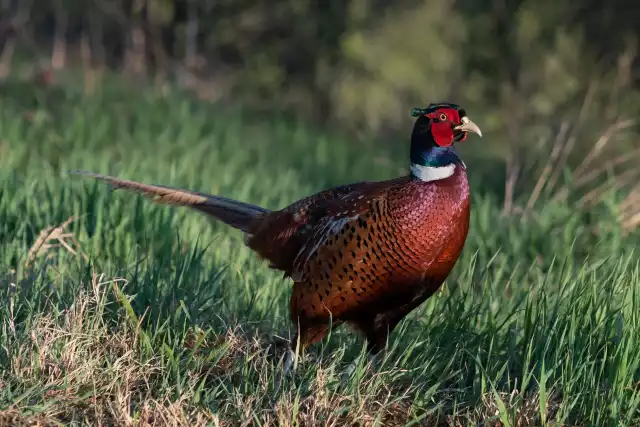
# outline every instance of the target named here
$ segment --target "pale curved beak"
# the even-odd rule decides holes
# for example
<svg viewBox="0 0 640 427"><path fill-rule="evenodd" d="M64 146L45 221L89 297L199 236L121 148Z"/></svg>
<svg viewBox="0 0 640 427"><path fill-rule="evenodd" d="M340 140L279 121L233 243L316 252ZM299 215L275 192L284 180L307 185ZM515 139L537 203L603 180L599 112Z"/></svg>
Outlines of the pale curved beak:
<svg viewBox="0 0 640 427"><path fill-rule="evenodd" d="M464 132L471 132L475 133L482 138L482 134L481 130L478 125L477 125L465 116L461 118L461 124L455 127L454 126L454 130Z"/></svg>

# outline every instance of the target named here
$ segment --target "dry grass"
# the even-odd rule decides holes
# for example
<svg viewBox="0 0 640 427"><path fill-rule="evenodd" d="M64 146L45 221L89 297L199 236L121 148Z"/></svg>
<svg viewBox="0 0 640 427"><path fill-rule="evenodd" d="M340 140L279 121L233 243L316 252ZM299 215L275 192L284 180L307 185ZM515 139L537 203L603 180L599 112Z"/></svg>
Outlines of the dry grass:
<svg viewBox="0 0 640 427"><path fill-rule="evenodd" d="M89 292L80 292L73 305L58 315L42 315L36 319L29 332L30 340L13 350L8 374L12 382L21 383L24 387L40 389L42 393L41 412L30 414L21 413L22 402L16 402L0 414L1 421L29 425L52 425L81 420L92 425L153 426L161 425L178 426L204 425L208 422L216 422L217 418L208 411L184 403L190 397L186 395L176 400L157 399L149 383L163 370L157 359L144 357L139 351L140 329L128 326L124 320L119 330L109 326L103 317L104 308L109 304L108 294L120 280L116 279L107 279L102 275L95 275ZM132 415L135 406L137 414Z"/></svg>
<svg viewBox="0 0 640 427"><path fill-rule="evenodd" d="M79 244L73 233L67 232L67 228L77 219L74 217L70 217L60 225L47 227L41 231L29 250L25 262L25 268L29 267L39 255L47 252L53 248L58 248L62 247L75 256L79 255L77 251L73 246L77 248ZM80 253L86 261L88 258L81 250Z"/></svg>

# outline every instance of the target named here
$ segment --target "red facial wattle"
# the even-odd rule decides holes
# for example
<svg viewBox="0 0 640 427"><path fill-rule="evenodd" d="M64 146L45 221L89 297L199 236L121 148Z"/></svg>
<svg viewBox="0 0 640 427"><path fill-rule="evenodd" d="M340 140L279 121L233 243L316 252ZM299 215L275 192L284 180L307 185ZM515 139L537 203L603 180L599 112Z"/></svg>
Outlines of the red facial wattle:
<svg viewBox="0 0 640 427"><path fill-rule="evenodd" d="M454 141L454 132L451 123L447 122L433 122L431 128L431 132L433 136L435 142L438 146L443 147L451 146Z"/></svg>
<svg viewBox="0 0 640 427"><path fill-rule="evenodd" d="M441 108L427 115L432 121L431 130L435 143L439 146L444 147L451 146L454 142L455 135L453 127L458 124L460 119L458 111L452 108ZM467 135L463 135L459 140L463 140Z"/></svg>

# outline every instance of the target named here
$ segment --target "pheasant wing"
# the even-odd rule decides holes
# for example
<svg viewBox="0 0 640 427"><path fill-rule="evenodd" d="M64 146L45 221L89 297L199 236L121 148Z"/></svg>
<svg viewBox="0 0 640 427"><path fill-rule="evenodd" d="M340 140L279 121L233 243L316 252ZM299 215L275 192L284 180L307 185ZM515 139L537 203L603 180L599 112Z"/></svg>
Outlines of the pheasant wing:
<svg viewBox="0 0 640 427"><path fill-rule="evenodd" d="M327 252L323 249L333 245L338 252L340 247L348 248L351 241L357 238L362 240L361 236L357 235L360 228L366 225L366 219L372 215L374 207L379 205L385 194L364 194L360 191L354 191L336 200L325 203L322 210L322 216L317 217L312 223L313 227L307 227L307 231L304 235L304 241L294 259L291 278L295 281L304 281L309 278L304 269L312 258L318 258L321 252ZM317 209L312 215L318 215Z"/></svg>
<svg viewBox="0 0 640 427"><path fill-rule="evenodd" d="M330 213L317 222L297 254L293 263L291 277L295 282L291 305L292 315L310 318L325 317L330 313L337 318L352 310L366 305L391 290L391 275L397 278L404 266L397 258L399 254L399 246L394 237L393 223L388 212L388 193L384 191L372 196L355 193L344 199L344 203L334 203L329 207Z"/></svg>
<svg viewBox="0 0 640 427"><path fill-rule="evenodd" d="M379 187L378 183L361 182L325 190L298 201L281 210L271 212L264 216L248 234L247 245L265 259L269 261L272 268L283 270L286 276L291 276L294 269L294 262L313 235L319 235L318 227L334 219L338 220L353 214L349 212L365 209L367 197L377 193L375 189Z"/></svg>

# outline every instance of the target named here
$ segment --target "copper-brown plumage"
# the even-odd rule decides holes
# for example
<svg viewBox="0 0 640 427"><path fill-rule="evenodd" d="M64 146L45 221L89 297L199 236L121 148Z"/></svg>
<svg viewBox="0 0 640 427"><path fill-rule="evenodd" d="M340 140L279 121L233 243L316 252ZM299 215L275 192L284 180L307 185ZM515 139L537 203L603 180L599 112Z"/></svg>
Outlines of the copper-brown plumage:
<svg viewBox="0 0 640 427"><path fill-rule="evenodd" d="M427 183L407 177L383 182L358 184L335 191L323 192L267 216L253 227L247 245L295 280L290 302L291 320L300 324L300 339L304 345L323 338L331 318L333 327L345 321L363 331L374 351L384 345L388 329L392 329L405 315L436 291L458 258L468 231L469 213L469 191L465 171L461 168L452 176L437 183Z"/></svg>
<svg viewBox="0 0 640 427"><path fill-rule="evenodd" d="M467 119L465 111L452 104L433 104L421 112L412 136L412 174L388 181L355 183L323 191L275 211L221 197L166 187L150 185L94 174L87 174L105 181L114 187L132 190L151 196L158 202L188 206L215 217L247 234L246 245L294 281L290 304L291 321L297 326L299 342L305 346L323 338L330 328L347 322L365 334L372 354L382 349L389 333L405 316L438 290L459 258L468 232L470 207L466 168L451 148L455 141L464 139L468 130L479 133L479 129Z"/></svg>

